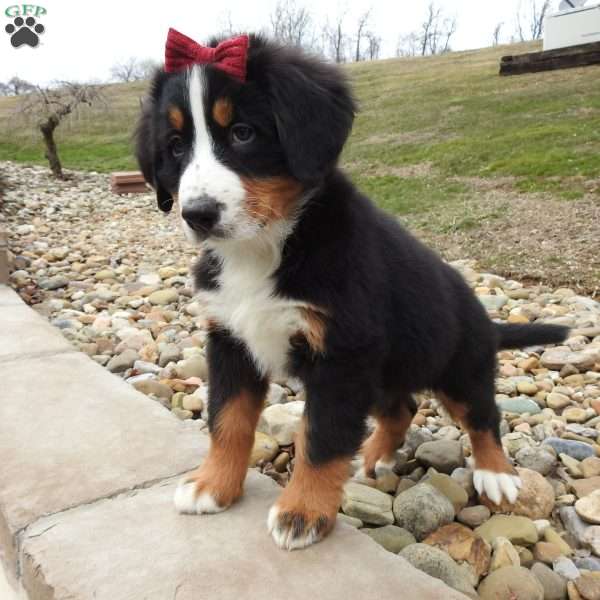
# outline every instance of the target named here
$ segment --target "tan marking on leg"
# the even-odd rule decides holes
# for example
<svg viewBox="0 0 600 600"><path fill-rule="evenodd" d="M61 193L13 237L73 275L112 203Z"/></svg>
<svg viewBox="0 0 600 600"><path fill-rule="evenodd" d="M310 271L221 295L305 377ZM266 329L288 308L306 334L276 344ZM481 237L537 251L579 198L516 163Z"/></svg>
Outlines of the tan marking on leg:
<svg viewBox="0 0 600 600"><path fill-rule="evenodd" d="M170 106L168 109L168 117L169 121L173 128L179 131L183 130L184 122L184 116L182 112L178 107L174 106Z"/></svg>
<svg viewBox="0 0 600 600"><path fill-rule="evenodd" d="M440 399L454 420L460 424L464 430L468 432L471 443L476 468L488 470L496 472L515 474L516 472L505 455L501 445L496 439L493 431L487 430L475 430L469 425L467 417L468 409L464 403L454 401L442 393L437 393L438 398Z"/></svg>
<svg viewBox="0 0 600 600"><path fill-rule="evenodd" d="M306 322L306 327L302 332L307 342L312 350L315 354L323 354L325 351L325 337L326 333L325 314L313 308L304 307L300 309L300 311L303 318Z"/></svg>
<svg viewBox="0 0 600 600"><path fill-rule="evenodd" d="M362 449L365 473L369 476L374 476L376 464L380 459L389 462L393 460L394 452L403 444L406 432L412 421L413 416L404 404L400 409L397 417L381 416L376 416L377 425L373 432L364 443Z"/></svg>
<svg viewBox="0 0 600 600"><path fill-rule="evenodd" d="M228 506L241 496L251 450L254 444L255 430L262 405L262 399L253 396L247 392L242 392L239 396L228 401L219 414L216 426L211 434L211 443L208 455L203 463L188 479L196 482L196 493L208 492L219 506Z"/></svg>
<svg viewBox="0 0 600 600"><path fill-rule="evenodd" d="M213 119L222 127L226 127L230 125L233 119L233 105L231 99L227 98L218 98L213 105L212 113Z"/></svg>
<svg viewBox="0 0 600 600"><path fill-rule="evenodd" d="M316 541L327 534L334 526L341 501L343 486L349 475L350 457L339 458L320 465L312 465L308 458L306 448L306 424L304 423L296 438L295 447L296 454L294 470L290 481L275 504L278 512L278 526L286 528L291 528L299 537L313 529L316 535Z"/></svg>
<svg viewBox="0 0 600 600"><path fill-rule="evenodd" d="M482 431L478 431L471 429L467 429L470 437L476 469L483 469L499 473L517 474L515 470L510 463L505 455L501 445L496 439L492 431L486 430Z"/></svg>
<svg viewBox="0 0 600 600"><path fill-rule="evenodd" d="M241 180L246 192L245 207L250 216L265 224L280 219L287 218L292 212L300 195L302 188L301 183L290 177L282 177L278 176L259 179L254 179L242 177Z"/></svg>

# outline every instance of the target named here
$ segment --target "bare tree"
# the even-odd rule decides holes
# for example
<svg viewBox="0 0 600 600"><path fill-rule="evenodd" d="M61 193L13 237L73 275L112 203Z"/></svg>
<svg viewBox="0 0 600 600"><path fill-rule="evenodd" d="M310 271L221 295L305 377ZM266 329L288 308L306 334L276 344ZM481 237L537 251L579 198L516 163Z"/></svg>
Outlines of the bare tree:
<svg viewBox="0 0 600 600"><path fill-rule="evenodd" d="M345 62L346 58L346 47L348 40L348 36L344 33L343 24L344 26L345 13L338 15L334 24L332 26L328 21L324 27L323 33L326 51L328 51L332 59L337 63Z"/></svg>
<svg viewBox="0 0 600 600"><path fill-rule="evenodd" d="M14 76L5 84L7 92L7 95L12 95L16 96L32 92L35 88L35 86L29 82L16 76Z"/></svg>
<svg viewBox="0 0 600 600"><path fill-rule="evenodd" d="M544 21L551 4L550 0L530 0L528 9L523 9L523 5L520 1L516 17L517 35L521 41L533 40L540 39L543 33Z"/></svg>
<svg viewBox="0 0 600 600"><path fill-rule="evenodd" d="M145 80L149 79L154 75L155 71L161 67L161 64L157 61L148 57L147 59L141 59L138 64L138 69L139 79Z"/></svg>
<svg viewBox="0 0 600 600"><path fill-rule="evenodd" d="M369 31L364 35L367 39L367 53L369 60L374 60L378 59L381 47L381 37L380 37Z"/></svg>
<svg viewBox="0 0 600 600"><path fill-rule="evenodd" d="M503 26L503 22L499 22L495 27L493 31L493 46L498 46L499 44L501 30Z"/></svg>
<svg viewBox="0 0 600 600"><path fill-rule="evenodd" d="M443 27L439 34L442 39L441 52L444 53L451 51L450 43L452 38L456 32L457 28L457 21L456 17L453 17L444 19L443 23Z"/></svg>
<svg viewBox="0 0 600 600"><path fill-rule="evenodd" d="M361 52L360 48L362 39L364 35L364 31L368 24L372 9L370 8L362 14L359 18L357 22L357 26L355 44L355 61L358 62L361 60Z"/></svg>
<svg viewBox="0 0 600 600"><path fill-rule="evenodd" d="M115 64L110 71L112 78L121 82L129 82L142 79L140 72L140 67L138 59L134 57L131 57L123 61Z"/></svg>
<svg viewBox="0 0 600 600"><path fill-rule="evenodd" d="M54 137L54 132L61 122L79 106L83 104L90 106L97 102L105 102L101 86L68 82L61 82L55 88L36 86L35 91L27 95L20 108L23 113L32 117L36 120L38 128L42 134L46 149L45 154L53 174L57 178L64 178L62 167Z"/></svg>
<svg viewBox="0 0 600 600"><path fill-rule="evenodd" d="M397 42L396 51L396 56L401 57L413 57L420 53L420 46L419 37L416 32L411 32L411 33L400 35Z"/></svg>
<svg viewBox="0 0 600 600"><path fill-rule="evenodd" d="M295 0L279 0L270 18L273 37L280 42L284 44L307 48L313 48L316 40L311 16L306 8L297 6Z"/></svg>
<svg viewBox="0 0 600 600"><path fill-rule="evenodd" d="M428 49L431 53L435 53L435 49L437 44L437 37L435 33L442 9L436 7L435 3L432 0L428 5L426 18L421 27L420 36L420 52L422 56L426 56Z"/></svg>
<svg viewBox="0 0 600 600"><path fill-rule="evenodd" d="M0 82L0 96L6 96L10 95L10 91L9 87L6 83Z"/></svg>

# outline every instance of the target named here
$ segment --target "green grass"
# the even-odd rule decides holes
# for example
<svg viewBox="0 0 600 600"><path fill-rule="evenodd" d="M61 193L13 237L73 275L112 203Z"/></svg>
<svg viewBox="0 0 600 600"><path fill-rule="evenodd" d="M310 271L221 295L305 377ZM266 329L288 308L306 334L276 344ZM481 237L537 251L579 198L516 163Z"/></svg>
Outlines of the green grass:
<svg viewBox="0 0 600 600"><path fill-rule="evenodd" d="M444 203L463 199L469 187L449 178L514 178L513 189L522 192L549 192L555 197L575 200L584 196L586 179L597 177L600 167L600 66L513 77L498 77L499 58L504 54L537 50L537 44L524 44L427 58L399 59L349 65L347 71L353 82L361 109L343 159L354 179L385 208L401 213L429 210ZM107 106L82 109L59 128L57 135L60 155L65 167L105 172L136 168L131 149L131 136L146 83L106 86ZM43 147L33 124L18 115L16 98L0 98L0 158L44 164ZM406 167L427 164L427 173L406 174Z"/></svg>

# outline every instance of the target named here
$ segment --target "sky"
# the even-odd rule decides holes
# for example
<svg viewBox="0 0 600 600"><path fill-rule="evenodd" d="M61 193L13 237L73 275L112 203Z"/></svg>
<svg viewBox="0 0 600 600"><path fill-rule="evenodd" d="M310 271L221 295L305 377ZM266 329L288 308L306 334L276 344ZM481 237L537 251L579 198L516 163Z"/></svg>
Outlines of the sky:
<svg viewBox="0 0 600 600"><path fill-rule="evenodd" d="M14 49L4 28L14 20L5 15L6 8L23 5L13 4L14 0L0 0L0 81L5 81L15 75L37 84L45 84L54 80L103 81L109 79L111 66L130 57L149 58L161 61L168 27L173 27L201 42L224 28L229 13L235 28L241 31L253 31L266 27L277 0L219 0L211 2L204 0L144 0L41 0L40 4L47 12L37 20L46 28L36 49L25 45ZM418 29L426 11L428 0L295 0L310 11L317 27L344 12L349 33L359 14L372 7L370 29L382 38L382 57L393 56L399 35ZM532 0L436 0L447 15L457 17L458 28L451 46L457 50L477 48L491 45L492 33L497 22L505 22L503 37L507 42L514 29L515 17L520 1L528 2ZM553 0L554 9L559 0Z"/></svg>

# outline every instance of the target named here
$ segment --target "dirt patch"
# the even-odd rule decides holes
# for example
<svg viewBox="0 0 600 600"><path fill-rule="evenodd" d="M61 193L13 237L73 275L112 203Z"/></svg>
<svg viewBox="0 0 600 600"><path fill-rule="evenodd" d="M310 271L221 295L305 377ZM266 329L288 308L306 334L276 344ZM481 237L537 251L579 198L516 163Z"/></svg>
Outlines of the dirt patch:
<svg viewBox="0 0 600 600"><path fill-rule="evenodd" d="M512 191L493 188L486 191L486 184L477 185L479 193L458 204L442 206L438 210L418 216L410 215L403 219L415 233L449 260L465 258L475 259L481 267L508 277L545 283L554 286L567 286L596 298L600 297L600 201L596 195L588 194L581 200L573 201L559 200L544 194L522 194Z"/></svg>

